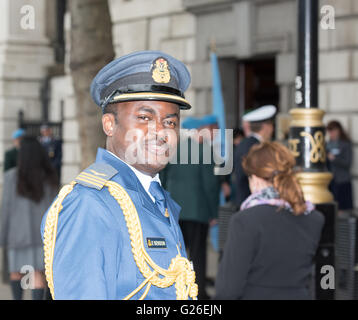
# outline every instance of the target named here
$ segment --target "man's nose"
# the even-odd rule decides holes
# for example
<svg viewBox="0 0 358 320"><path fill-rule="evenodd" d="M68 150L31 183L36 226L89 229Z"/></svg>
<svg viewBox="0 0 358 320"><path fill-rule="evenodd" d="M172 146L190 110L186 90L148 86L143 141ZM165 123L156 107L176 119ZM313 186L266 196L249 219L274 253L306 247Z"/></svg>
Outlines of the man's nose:
<svg viewBox="0 0 358 320"><path fill-rule="evenodd" d="M161 121L157 120L153 120L148 123L148 134L153 137L157 137L157 136L162 134L163 129L165 129L165 128Z"/></svg>

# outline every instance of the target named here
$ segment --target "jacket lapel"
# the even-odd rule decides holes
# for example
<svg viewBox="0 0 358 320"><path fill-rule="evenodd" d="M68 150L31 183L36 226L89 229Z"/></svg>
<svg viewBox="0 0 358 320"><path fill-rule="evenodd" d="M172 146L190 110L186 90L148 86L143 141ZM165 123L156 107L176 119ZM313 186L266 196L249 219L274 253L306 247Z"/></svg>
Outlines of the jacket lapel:
<svg viewBox="0 0 358 320"><path fill-rule="evenodd" d="M120 184L124 188L125 188L130 195L134 204L135 204L137 211L140 212L143 210L146 214L149 214L162 221L165 223L168 223L168 219L160 212L158 208L149 196L133 171L122 161L118 159L105 150L100 148L99 147L97 155L96 162L104 162L110 165L115 168L118 172L113 178L112 180Z"/></svg>

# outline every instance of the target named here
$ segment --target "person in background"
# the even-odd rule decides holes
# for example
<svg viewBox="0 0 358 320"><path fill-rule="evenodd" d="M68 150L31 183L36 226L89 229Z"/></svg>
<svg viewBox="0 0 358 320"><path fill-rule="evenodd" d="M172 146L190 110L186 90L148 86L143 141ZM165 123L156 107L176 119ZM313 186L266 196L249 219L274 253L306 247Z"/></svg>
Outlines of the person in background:
<svg viewBox="0 0 358 320"><path fill-rule="evenodd" d="M340 211L353 209L352 177L350 171L353 159L352 146L350 139L344 130L341 124L337 121L330 121L327 126L327 131L329 138L326 146L328 159L327 163L329 168L333 175L333 179L330 185L330 188L338 205Z"/></svg>
<svg viewBox="0 0 358 320"><path fill-rule="evenodd" d="M39 138L39 140L41 144L45 149L50 159L52 166L55 168L58 175L59 179L61 178L62 150L62 144L61 140L55 138L53 134L52 128L50 127L46 124L43 124L40 129L41 135Z"/></svg>
<svg viewBox="0 0 358 320"><path fill-rule="evenodd" d="M235 161L233 164L233 170L232 174L221 176L221 180L222 182L221 186L225 199L227 202L232 201L230 202L236 203L235 197L236 195L236 187L235 166ZM245 137L245 135L243 129L239 128L235 128L234 130L233 128L233 154L235 154L237 148L240 143Z"/></svg>
<svg viewBox="0 0 358 320"><path fill-rule="evenodd" d="M233 138L234 148L236 148L245 137L245 134L243 129L238 127L234 129L233 130Z"/></svg>
<svg viewBox="0 0 358 320"><path fill-rule="evenodd" d="M213 129L217 129L217 121L215 117L210 115L200 119L194 118L186 118L182 125L183 129L197 129L197 134L188 139L188 164L180 164L180 153L182 150L178 146L177 164L169 164L161 174L161 180L165 189L169 191L174 200L180 205L182 209L179 218L180 225L184 238L185 245L194 266L199 292L198 299L201 300L209 299L206 289L206 279L207 242L209 227L215 224L218 212L220 185L219 177L214 174L214 164L212 160L209 164L203 164L203 156L206 147L212 145L213 133ZM191 163L192 157L192 150L199 150L199 163ZM206 150L212 150L212 147Z"/></svg>
<svg viewBox="0 0 358 320"><path fill-rule="evenodd" d="M25 130L23 128L19 128L12 133L13 144L13 148L10 149L5 152L4 158L4 162L3 171L5 172L17 166L17 164L18 150L20 146L20 142L22 138L25 134ZM4 248L2 252L3 263L5 267L2 270L2 278L4 283L8 283L9 279L8 280L7 259L7 250Z"/></svg>
<svg viewBox="0 0 358 320"><path fill-rule="evenodd" d="M322 214L315 210L311 203L305 201L302 190L296 178L294 170L295 160L290 151L284 146L276 142L265 142L253 146L243 161L243 167L249 178L250 189L252 193L241 206L241 210L233 215L230 222L228 237L216 279L216 299L285 300L297 299L302 300L311 298L309 288L314 258L317 250L324 222L324 218Z"/></svg>
<svg viewBox="0 0 358 320"><path fill-rule="evenodd" d="M235 198L237 193L236 190L235 162L233 162L233 170L231 174L220 176L221 184L221 192L223 196L221 196L220 208L218 214L217 247L217 252L219 252L219 262L221 258L223 250L227 235L227 229L231 215L237 211L236 200ZM244 130L240 128L234 128L233 131L233 155L237 147L240 143L245 137ZM224 201L221 199L224 198Z"/></svg>
<svg viewBox="0 0 358 320"><path fill-rule="evenodd" d="M33 300L43 300L46 284L43 272L44 268L43 262L44 260L42 240L39 232L43 213L51 203L57 191L58 185L57 175L49 160L45 151L36 138L28 137L23 137L20 144L17 167L11 169L4 173L4 178L3 191L1 208L0 212L1 216L1 222L0 245L7 249L7 259L8 265L6 266L10 273L10 284L14 300L21 300L23 291L21 284L21 280L24 274L20 272L29 272L29 268L24 271L24 266L30 266L35 271L31 276L33 281L32 296Z"/></svg>
<svg viewBox="0 0 358 320"><path fill-rule="evenodd" d="M4 160L4 172L14 167L16 167L17 163L17 157L21 139L25 134L25 130L21 128L20 128L13 132L12 136L13 142L14 147L9 150L8 149L5 153Z"/></svg>
<svg viewBox="0 0 358 320"><path fill-rule="evenodd" d="M250 134L242 140L235 150L234 161L236 184L236 204L239 208L242 203L250 194L248 179L242 167L242 158L247 155L252 146L258 143L271 140L274 130L274 120L277 110L275 106L270 105L266 105L252 111L244 115L242 121L250 123Z"/></svg>
<svg viewBox="0 0 358 320"><path fill-rule="evenodd" d="M244 137L248 137L251 133L250 122L246 121L242 119L242 128L244 135Z"/></svg>

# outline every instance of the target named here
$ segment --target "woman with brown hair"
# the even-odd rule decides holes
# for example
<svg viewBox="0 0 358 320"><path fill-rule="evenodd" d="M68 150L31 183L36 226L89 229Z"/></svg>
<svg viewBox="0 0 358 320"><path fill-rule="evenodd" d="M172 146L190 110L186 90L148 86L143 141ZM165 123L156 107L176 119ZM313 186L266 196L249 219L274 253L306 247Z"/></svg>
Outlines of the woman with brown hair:
<svg viewBox="0 0 358 320"><path fill-rule="evenodd" d="M327 131L329 138L326 148L328 161L327 162L329 170L333 173L333 179L330 185L330 188L338 205L340 211L353 209L352 175L351 175L350 171L353 159L352 144L349 137L344 130L340 122L336 121L330 121L327 126Z"/></svg>
<svg viewBox="0 0 358 320"><path fill-rule="evenodd" d="M10 285L14 300L21 300L23 295L23 289L31 289L32 300L43 300L46 286L44 274L44 262L43 246L40 231L40 227L43 214L52 202L56 194L58 186L58 176L51 164L45 150L35 137L23 137L20 144L17 162L17 167L8 170L4 175L3 193L0 214L1 229L0 234L0 246L7 249L7 265L3 266L9 271Z"/></svg>
<svg viewBox="0 0 358 320"><path fill-rule="evenodd" d="M287 148L276 142L266 142L253 146L243 161L242 165L249 178L250 189L252 193L243 203L239 212L232 216L228 236L216 281L216 299L223 299L311 299L309 287L314 258L318 245L324 221L323 215L314 209L313 205L305 200L300 186L294 173L295 159Z"/></svg>

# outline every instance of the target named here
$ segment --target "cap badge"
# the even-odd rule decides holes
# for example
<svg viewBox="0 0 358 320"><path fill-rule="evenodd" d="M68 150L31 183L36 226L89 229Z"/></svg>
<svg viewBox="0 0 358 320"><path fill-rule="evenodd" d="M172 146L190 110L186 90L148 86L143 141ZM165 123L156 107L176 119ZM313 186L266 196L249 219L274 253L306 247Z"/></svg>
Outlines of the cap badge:
<svg viewBox="0 0 358 320"><path fill-rule="evenodd" d="M160 83L168 83L170 80L170 73L168 63L164 58L159 58L153 63L152 72L152 77L155 82Z"/></svg>

